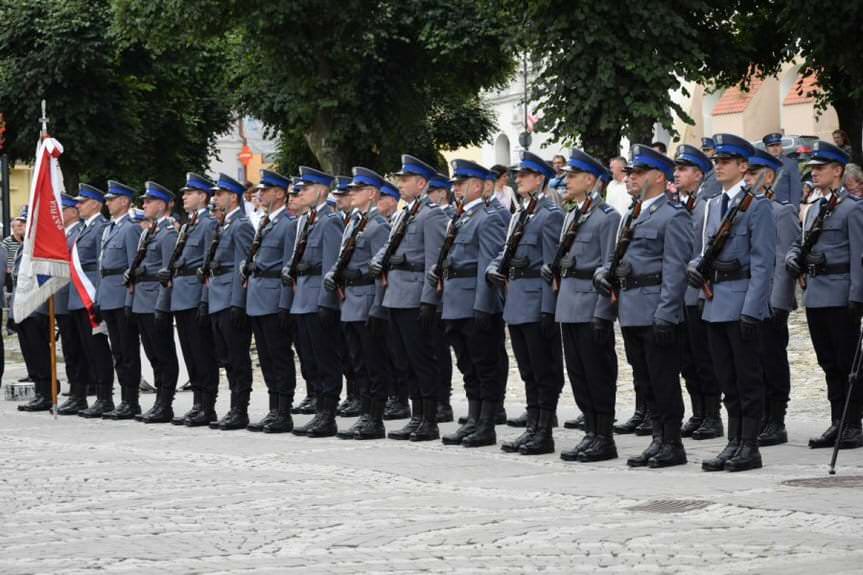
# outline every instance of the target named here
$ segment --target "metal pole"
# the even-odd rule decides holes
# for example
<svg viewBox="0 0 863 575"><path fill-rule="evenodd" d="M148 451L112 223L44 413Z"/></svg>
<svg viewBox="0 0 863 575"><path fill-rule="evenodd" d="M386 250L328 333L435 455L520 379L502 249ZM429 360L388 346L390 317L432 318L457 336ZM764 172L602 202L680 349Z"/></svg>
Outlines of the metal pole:
<svg viewBox="0 0 863 575"><path fill-rule="evenodd" d="M9 160L7 154L3 154L0 158L0 180L2 180L2 190L0 190L0 201L2 201L2 213L3 237L7 236L11 233L10 224L11 220L10 177Z"/></svg>
<svg viewBox="0 0 863 575"><path fill-rule="evenodd" d="M523 89L524 93L523 96L524 99L523 104L523 111L524 133L528 134L528 73L527 54L525 53L523 57ZM529 147L529 145L526 141L524 147L526 151Z"/></svg>
<svg viewBox="0 0 863 575"><path fill-rule="evenodd" d="M58 395L57 364L56 341L55 335L56 321L54 296L49 297L49 337L50 347L51 369L51 398L52 402L54 419L58 420Z"/></svg>

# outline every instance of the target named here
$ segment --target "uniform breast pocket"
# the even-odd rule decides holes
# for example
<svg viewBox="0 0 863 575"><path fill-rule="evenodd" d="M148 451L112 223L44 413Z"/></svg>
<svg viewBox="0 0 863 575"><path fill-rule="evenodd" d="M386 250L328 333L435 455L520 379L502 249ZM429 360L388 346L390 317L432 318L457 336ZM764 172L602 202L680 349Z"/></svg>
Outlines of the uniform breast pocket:
<svg viewBox="0 0 863 575"><path fill-rule="evenodd" d="M572 251L571 253L576 256L582 256L587 255L590 247L590 239L586 236L576 236L576 237L573 243Z"/></svg>
<svg viewBox="0 0 863 575"><path fill-rule="evenodd" d="M198 237L189 237L186 243L187 247L195 248L199 248L202 244L203 240L201 237L197 236Z"/></svg>

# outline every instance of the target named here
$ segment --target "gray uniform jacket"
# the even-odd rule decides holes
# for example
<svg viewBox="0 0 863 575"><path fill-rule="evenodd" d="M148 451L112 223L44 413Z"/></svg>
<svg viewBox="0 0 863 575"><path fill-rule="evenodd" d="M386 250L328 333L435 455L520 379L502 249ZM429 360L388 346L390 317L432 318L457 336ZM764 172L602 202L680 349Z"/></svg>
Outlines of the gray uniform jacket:
<svg viewBox="0 0 863 575"><path fill-rule="evenodd" d="M289 221L284 235L283 262L283 269L290 266L294 252L294 248L297 237L297 226L300 219L294 216ZM279 310L290 311L293 303L294 293L294 285L283 285L280 293L279 306Z"/></svg>
<svg viewBox="0 0 863 575"><path fill-rule="evenodd" d="M285 236L292 222L297 219L284 208L281 212L270 218L268 224L261 230L261 243L254 259L254 270L248 281L246 293L246 313L252 317L270 315L278 313L282 287L280 276L284 263L284 252Z"/></svg>
<svg viewBox="0 0 863 575"><path fill-rule="evenodd" d="M69 293L70 289L74 290L71 281L54 294L55 310L55 315L64 315L68 314ZM84 226L83 222L79 220L66 231L67 248L69 248L70 252L78 235ZM0 286L2 283L3 277L0 277ZM6 261L1 258L0 261Z"/></svg>
<svg viewBox="0 0 863 575"><path fill-rule="evenodd" d="M246 290L242 285L240 270L243 262L247 259L255 231L248 217L240 209L229 217L221 229L219 242L211 263L211 274L203 288L202 298L208 303L208 313L213 314L231 307L246 309Z"/></svg>
<svg viewBox="0 0 863 575"><path fill-rule="evenodd" d="M804 293L804 306L808 308L837 307L847 306L849 301L863 302L863 268L860 263L863 252L863 202L846 192L844 188L840 191L841 199L832 212L824 221L823 230L810 255L810 263L821 260L824 265L838 265L849 264L850 273L823 274L806 277L807 288ZM820 209L825 205L817 200L807 212L803 230L803 239L811 227ZM799 237L794 246L798 249L802 241Z"/></svg>
<svg viewBox="0 0 863 575"><path fill-rule="evenodd" d="M798 216L798 208L791 203L774 200L771 204L776 224L777 234L775 261L775 267L773 275L770 301L771 309L779 309L789 311L796 309L797 305L795 294L795 281L785 267L785 256L802 232Z"/></svg>
<svg viewBox="0 0 863 575"><path fill-rule="evenodd" d="M353 279L368 278L370 260L385 244L389 235L390 227L388 221L373 207L366 227L357 237L356 246L344 274L344 279L348 282ZM374 282L366 285L347 285L344 290L346 299L341 302L341 322L365 322L369 316L378 317L385 317L380 308L384 291L379 277ZM344 231L342 244L349 238L355 226L359 223L360 215L354 214ZM334 264L331 270L336 269Z"/></svg>
<svg viewBox="0 0 863 575"><path fill-rule="evenodd" d="M551 285L547 284L538 274L543 264L551 264L555 256L564 216L562 210L547 196L539 201L536 211L529 219L512 261L511 274L527 273L530 277L509 280L506 293L503 316L507 323L514 325L540 322L542 314L555 314L556 296ZM506 248L505 246L486 270L496 270ZM511 219L507 234L509 236L518 219L518 211Z"/></svg>
<svg viewBox="0 0 863 575"><path fill-rule="evenodd" d="M556 320L561 323L589 323L596 317L611 321L615 319L616 314L609 298L599 294L593 286L592 279L594 272L612 257L621 216L614 208L600 201L592 207L586 219L580 226L570 249L561 262L562 276L574 272L577 277L562 277L556 307ZM576 210L572 210L565 217L561 232L561 239L575 215Z"/></svg>
<svg viewBox="0 0 863 575"><path fill-rule="evenodd" d="M512 216L512 212L507 208L501 204L497 197L492 196L487 205L493 207L496 212L498 212L502 220L507 227L507 229Z"/></svg>
<svg viewBox="0 0 863 575"><path fill-rule="evenodd" d="M162 287L156 275L160 269L167 267L176 242L177 232L170 219L166 218L159 223L146 251L145 256L138 269L140 275L134 286L132 312L142 314L151 314L157 311L162 312L170 312L172 287ZM143 232L139 239L139 243L144 241L147 232Z"/></svg>
<svg viewBox="0 0 863 575"><path fill-rule="evenodd" d="M706 200L717 196L722 193L722 186L716 179L715 171L712 170L704 177L699 195Z"/></svg>
<svg viewBox="0 0 863 575"><path fill-rule="evenodd" d="M442 272L444 277L453 272L454 277L445 279L442 297L442 319L451 320L473 318L475 311L498 315L502 310L502 299L498 291L485 280L485 272L492 260L501 252L506 232L506 224L496 209L480 201L460 216L455 225L458 231L445 263L446 272Z"/></svg>
<svg viewBox="0 0 863 575"><path fill-rule="evenodd" d="M176 275L172 278L171 312L196 309L202 301L202 285L197 277L197 270L202 266L208 246L218 222L211 216L207 210L202 210L194 226L189 229L186 243L181 254L176 261Z"/></svg>
<svg viewBox="0 0 863 575"><path fill-rule="evenodd" d="M781 202L788 202L798 208L802 198L802 183L797 160L783 155L781 159L783 166L778 179L774 186L774 199Z"/></svg>
<svg viewBox="0 0 863 575"><path fill-rule="evenodd" d="M775 266L776 226L770 202L765 196L759 195L751 203L747 211L738 214L730 235L716 261L714 269L728 272L749 270L747 277L712 284L714 298L706 301L702 317L705 321L713 323L738 321L742 314L758 320L763 320L770 315L769 307L772 281ZM721 205L722 195L710 200L706 208L706 224L703 231L703 239L705 246L716 233L721 223ZM744 198L742 190L728 205L729 210Z"/></svg>
<svg viewBox="0 0 863 575"><path fill-rule="evenodd" d="M291 308L291 314L302 314L317 313L320 307L339 310L338 298L335 292L330 292L322 288L322 274L330 270L336 262L340 248L344 224L343 215L325 203L319 210L314 223L309 232L307 243L298 267L298 275ZM297 235L301 234L307 214L301 217L297 223ZM302 275L305 270L313 273Z"/></svg>
<svg viewBox="0 0 863 575"><path fill-rule="evenodd" d="M97 291L101 279L99 274L98 265L101 247L101 241L104 229L108 225L108 221L103 215L97 215L89 224L85 224L77 236L75 242L78 252L79 261L85 274L93 286ZM84 309L84 305L80 298L76 289L69 289L68 311L74 311Z"/></svg>
<svg viewBox="0 0 863 575"><path fill-rule="evenodd" d="M109 223L104 229L102 237L101 250L99 261L101 280L97 289L96 302L100 310L112 310L132 306L132 295L123 283L123 274L131 265L136 253L138 241L142 231L139 225L131 220L128 213L113 224Z"/></svg>
<svg viewBox="0 0 863 575"><path fill-rule="evenodd" d="M618 276L639 277L661 275L660 284L637 287L620 291L618 306L618 316L621 327L654 325L658 320L677 325L683 321L684 296L687 283L686 267L691 254L693 233L691 217L685 207L662 195L639 214L632 228L632 240L618 269Z"/></svg>
<svg viewBox="0 0 863 575"><path fill-rule="evenodd" d="M707 200L710 199L703 195L704 188L703 185L696 196L695 205L690 213L693 230L693 248L691 258L695 258L701 255L703 243L704 216ZM688 285L684 296L686 306L697 306L698 300L704 298L703 291Z"/></svg>
<svg viewBox="0 0 863 575"><path fill-rule="evenodd" d="M425 278L425 273L436 263L445 235L446 226L448 219L444 211L426 196L419 199L423 204L412 221L408 222L405 235L390 261L390 268L387 273L388 283L384 296L383 305L388 308L397 309L419 308L422 303L437 306L441 301L434 286L429 285ZM391 232L387 245L402 219L407 216L408 210L407 206L394 216ZM374 257L381 258L386 248L386 244ZM398 269L400 265L409 269Z"/></svg>

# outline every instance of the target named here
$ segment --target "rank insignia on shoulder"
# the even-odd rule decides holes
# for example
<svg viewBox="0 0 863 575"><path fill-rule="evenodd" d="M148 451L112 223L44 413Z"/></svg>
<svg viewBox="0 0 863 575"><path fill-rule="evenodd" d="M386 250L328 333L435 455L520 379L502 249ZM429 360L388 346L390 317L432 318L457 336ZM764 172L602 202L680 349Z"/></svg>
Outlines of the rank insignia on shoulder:
<svg viewBox="0 0 863 575"><path fill-rule="evenodd" d="M614 211L613 207L607 204L603 204L599 207L604 213L608 214Z"/></svg>

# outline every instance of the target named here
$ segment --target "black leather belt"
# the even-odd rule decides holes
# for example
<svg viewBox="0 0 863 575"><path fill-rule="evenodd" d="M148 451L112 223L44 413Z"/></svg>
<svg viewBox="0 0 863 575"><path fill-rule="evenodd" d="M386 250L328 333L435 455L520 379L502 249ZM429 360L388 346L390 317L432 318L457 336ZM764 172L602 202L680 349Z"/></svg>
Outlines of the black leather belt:
<svg viewBox="0 0 863 575"><path fill-rule="evenodd" d="M297 277L309 276L309 277L322 275L322 269L320 265L316 265L303 268L298 268L297 273Z"/></svg>
<svg viewBox="0 0 863 575"><path fill-rule="evenodd" d="M154 274L144 274L136 278L136 283L149 282L155 282L159 281L158 276Z"/></svg>
<svg viewBox="0 0 863 575"><path fill-rule="evenodd" d="M211 270L211 276L215 277L230 273L234 271L234 267L223 267L219 266L221 267L216 267Z"/></svg>
<svg viewBox="0 0 863 575"><path fill-rule="evenodd" d="M713 284L744 279L750 279L750 268L742 268L737 270L723 271L714 268L711 280Z"/></svg>
<svg viewBox="0 0 863 575"><path fill-rule="evenodd" d="M390 265L390 270L393 271L397 270L401 271L418 272L422 272L426 269L424 263L420 263L416 264L408 262L403 262L399 263L394 263Z"/></svg>
<svg viewBox="0 0 863 575"><path fill-rule="evenodd" d="M478 271L477 265L473 265L469 266L465 266L460 268L447 267L445 271L445 279L470 278L475 278Z"/></svg>
<svg viewBox="0 0 863 575"><path fill-rule="evenodd" d="M278 279L281 278L281 270L276 270L260 271L256 269L253 272L253 277L258 278ZM311 275L309 274L303 274L302 272L298 272L298 276L301 275Z"/></svg>
<svg viewBox="0 0 863 575"><path fill-rule="evenodd" d="M560 275L561 279L568 278L580 279L585 280L592 280L594 272L594 270L588 269L578 269L570 267L562 267Z"/></svg>
<svg viewBox="0 0 863 575"><path fill-rule="evenodd" d="M375 283L375 279L368 275L362 275L347 279L345 279L345 287L363 286L372 285Z"/></svg>
<svg viewBox="0 0 863 575"><path fill-rule="evenodd" d="M173 275L174 277L197 276L197 268L186 267L176 269Z"/></svg>
<svg viewBox="0 0 863 575"><path fill-rule="evenodd" d="M850 263L837 263L835 264L809 264L806 269L806 272L809 277L815 277L821 275L845 274L850 273Z"/></svg>
<svg viewBox="0 0 863 575"><path fill-rule="evenodd" d="M96 264L90 264L86 265L82 265L82 271L87 272L97 272L98 270L98 265Z"/></svg>
<svg viewBox="0 0 863 575"><path fill-rule="evenodd" d="M628 290L643 287L649 287L661 285L662 281L662 273L654 273L656 274L634 275L630 275L620 280L620 284L621 290Z"/></svg>
<svg viewBox="0 0 863 575"><path fill-rule="evenodd" d="M509 280L528 279L537 278L541 277L540 270L536 269L522 268L511 268L509 274Z"/></svg>
<svg viewBox="0 0 863 575"><path fill-rule="evenodd" d="M118 275L122 275L128 268L103 269L100 270L100 274L102 278Z"/></svg>

